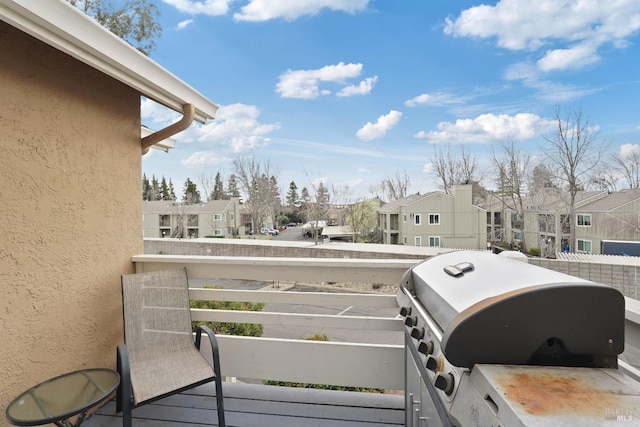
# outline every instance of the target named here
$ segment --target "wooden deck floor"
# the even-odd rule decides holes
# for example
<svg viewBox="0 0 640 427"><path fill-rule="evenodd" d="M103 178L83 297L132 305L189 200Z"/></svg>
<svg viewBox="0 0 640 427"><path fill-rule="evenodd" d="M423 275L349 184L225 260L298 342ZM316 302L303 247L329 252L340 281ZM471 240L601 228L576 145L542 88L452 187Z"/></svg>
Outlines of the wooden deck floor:
<svg viewBox="0 0 640 427"><path fill-rule="evenodd" d="M404 396L292 388L235 383L224 383L225 407L226 422L229 427L365 427L395 427L404 425ZM217 425L217 417L215 407L215 388L211 383L133 410L133 426L176 427ZM122 423L121 418L115 414L115 401L110 401L82 425L88 427L120 427Z"/></svg>

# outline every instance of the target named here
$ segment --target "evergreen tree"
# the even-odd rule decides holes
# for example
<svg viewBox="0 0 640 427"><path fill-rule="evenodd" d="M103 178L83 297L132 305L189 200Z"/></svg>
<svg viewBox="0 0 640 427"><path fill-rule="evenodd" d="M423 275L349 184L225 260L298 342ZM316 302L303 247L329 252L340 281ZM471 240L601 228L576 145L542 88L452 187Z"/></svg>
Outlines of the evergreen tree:
<svg viewBox="0 0 640 427"><path fill-rule="evenodd" d="M308 206L311 201L311 197L307 188L308 187L303 187L303 189L301 191L301 195L300 200L303 208L307 206Z"/></svg>
<svg viewBox="0 0 640 427"><path fill-rule="evenodd" d="M210 196L211 201L212 200L228 200L228 196L225 193L223 183L220 172L218 172L215 177L214 188Z"/></svg>
<svg viewBox="0 0 640 427"><path fill-rule="evenodd" d="M148 200L154 201L159 200L160 200L160 185L158 179L157 179L154 174L152 177L150 195Z"/></svg>
<svg viewBox="0 0 640 427"><path fill-rule="evenodd" d="M229 177L227 184L227 188L226 193L229 197L240 197L240 193L239 186L236 175L232 173Z"/></svg>
<svg viewBox="0 0 640 427"><path fill-rule="evenodd" d="M318 211L321 212L325 212L329 210L330 204L330 197L328 188L324 185L322 181L318 184L317 193L317 198L316 202Z"/></svg>
<svg viewBox="0 0 640 427"><path fill-rule="evenodd" d="M164 176L162 176L160 193L160 199L164 201L172 200L170 196L169 188L167 184L166 180Z"/></svg>
<svg viewBox="0 0 640 427"><path fill-rule="evenodd" d="M143 174L142 181L142 200L145 201L149 201L150 199L151 190L151 186L149 181L145 174Z"/></svg>
<svg viewBox="0 0 640 427"><path fill-rule="evenodd" d="M286 197L286 206L290 209L294 210L293 209L299 206L299 197L297 191L297 187L294 181L291 181L290 185L289 186L289 190Z"/></svg>
<svg viewBox="0 0 640 427"><path fill-rule="evenodd" d="M169 178L169 200L174 201L178 200L177 199L172 181Z"/></svg>
<svg viewBox="0 0 640 427"><path fill-rule="evenodd" d="M187 178L185 182L183 196L183 202L187 204L192 204L201 203L201 196L197 188L197 185Z"/></svg>

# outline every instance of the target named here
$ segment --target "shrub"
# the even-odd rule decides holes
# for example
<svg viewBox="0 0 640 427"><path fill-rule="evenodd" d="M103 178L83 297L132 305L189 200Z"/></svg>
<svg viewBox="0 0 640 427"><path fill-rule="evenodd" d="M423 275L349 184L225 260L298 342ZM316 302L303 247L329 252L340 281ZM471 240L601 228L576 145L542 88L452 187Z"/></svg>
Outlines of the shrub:
<svg viewBox="0 0 640 427"><path fill-rule="evenodd" d="M251 336L260 337L263 333L263 327L261 324L241 323L215 322L201 321L192 321L192 328L195 332L197 326L204 325L210 328L214 333L218 334L244 336ZM202 300L194 300L190 301L190 308L229 310L260 311L264 308L264 303L235 302ZM223 287L217 286L206 286L203 288L214 289L220 289Z"/></svg>
<svg viewBox="0 0 640 427"><path fill-rule="evenodd" d="M540 256L541 252L540 248L534 247L530 247L528 251L531 256L535 256L536 257Z"/></svg>

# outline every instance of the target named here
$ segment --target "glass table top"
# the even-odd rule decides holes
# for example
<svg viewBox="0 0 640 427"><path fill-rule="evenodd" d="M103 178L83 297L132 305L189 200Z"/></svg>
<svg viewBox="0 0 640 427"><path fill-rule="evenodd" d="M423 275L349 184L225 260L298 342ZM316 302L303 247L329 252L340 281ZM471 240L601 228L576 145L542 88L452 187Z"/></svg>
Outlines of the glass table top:
<svg viewBox="0 0 640 427"><path fill-rule="evenodd" d="M59 376L43 382L29 389L13 400L7 408L6 414L9 421L16 425L39 425L66 419L78 414L82 413L105 400L113 393L119 384L119 374L111 369L96 368L76 371Z"/></svg>

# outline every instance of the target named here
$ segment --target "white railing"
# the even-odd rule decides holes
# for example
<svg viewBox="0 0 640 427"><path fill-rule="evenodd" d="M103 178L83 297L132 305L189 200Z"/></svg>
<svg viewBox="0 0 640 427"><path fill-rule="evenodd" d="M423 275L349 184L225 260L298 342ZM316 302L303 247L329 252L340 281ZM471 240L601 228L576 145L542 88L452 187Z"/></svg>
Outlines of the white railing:
<svg viewBox="0 0 640 427"><path fill-rule="evenodd" d="M221 350L223 376L389 389L398 390L403 389L404 361L403 345L386 344L363 342L324 342L271 338L224 336L218 337ZM276 258L153 255L138 255L133 257L138 272L186 267L190 278L209 278L296 282L324 282L399 283L403 274L419 261L411 260ZM282 312L278 313L242 311L192 309L193 320L318 328L343 328L370 334L395 332L402 333L403 322L395 317L376 317ZM374 294L339 294L316 292L255 291L193 288L189 291L193 300L238 301L315 306L397 308L395 296ZM620 368L640 382L640 301L626 298L625 352L620 359Z"/></svg>
<svg viewBox="0 0 640 427"><path fill-rule="evenodd" d="M223 376L230 377L400 390L404 388L404 346L397 344L362 342L323 342L291 339L244 337L218 335ZM137 272L143 272L185 267L190 278L259 280L267 282L275 281L298 282L345 282L398 284L403 274L419 260L403 260L272 258L153 255L133 256ZM403 322L395 316L387 317L295 313L192 309L193 320L318 328L338 328L356 331L358 335L391 333L402 335ZM398 309L394 295L303 292L256 291L192 288L190 294L192 300L235 301L317 306L362 307L377 309Z"/></svg>

